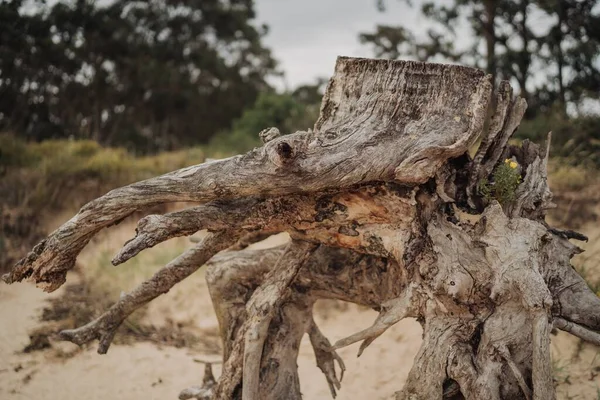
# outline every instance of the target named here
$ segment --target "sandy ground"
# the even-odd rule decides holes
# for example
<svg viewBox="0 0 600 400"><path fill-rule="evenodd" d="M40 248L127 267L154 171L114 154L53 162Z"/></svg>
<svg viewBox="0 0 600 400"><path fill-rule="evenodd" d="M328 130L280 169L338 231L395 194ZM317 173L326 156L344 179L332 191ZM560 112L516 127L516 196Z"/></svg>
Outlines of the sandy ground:
<svg viewBox="0 0 600 400"><path fill-rule="evenodd" d="M113 345L107 355L97 355L93 346L82 350L69 343L53 342L51 349L26 354L21 351L28 342L28 333L37 326L40 312L49 298L60 296L61 290L49 295L28 284L16 284L11 286L0 285L0 400L38 399L42 397L47 400L162 399L176 399L180 389L201 383L203 365L192 361L196 357L215 359L219 355L157 345L147 342L130 345ZM393 327L371 345L360 358L356 358L358 344L342 349L339 353L345 361L347 370L337 399L383 399L402 387L421 341L421 327L413 320L404 320ZM217 326L203 274L200 270L170 292L151 303L146 316L146 322L161 325L166 319L189 326L197 335L216 338ZM600 352L592 346L578 346L579 341L563 333L553 338L553 351L555 376L559 384L559 399L599 399L600 377ZM332 342L369 326L377 313L352 305L330 302L317 304L315 318L321 329ZM298 360L302 390L305 399L331 399L325 379L316 365L309 341L305 336ZM84 260L98 250L93 248L81 256ZM219 373L219 366L215 366L215 374Z"/></svg>
<svg viewBox="0 0 600 400"><path fill-rule="evenodd" d="M13 286L0 285L0 361L0 400L37 399L42 395L46 400L95 399L176 399L180 389L200 382L203 369L202 365L194 362L193 357L214 357L171 347L159 347L150 343L137 343L133 345L113 345L107 355L97 355L94 348L79 351L70 344L53 343L53 349L25 354L20 352L28 342L28 332L38 325L37 316L47 297L61 294L47 295L27 283ZM414 321L406 320L393 327L368 349L360 358L356 358L357 345L341 350L340 354L346 362L347 369L338 399L378 399L400 388L407 374L421 339L421 327ZM371 323L375 316L374 312L349 306L344 310L335 309L337 305L321 305L316 316L317 322L328 337L334 341ZM330 399L328 385L317 366L307 337L302 344L298 361L303 393L306 399ZM171 304L177 304L178 290L165 296L151 313L157 319L157 310L171 310ZM196 292L197 313L204 313L203 307L211 307L207 293L198 297ZM216 319L211 320L201 319L202 329L216 329ZM76 352L74 356L67 357L62 354ZM220 373L217 365L214 373Z"/></svg>

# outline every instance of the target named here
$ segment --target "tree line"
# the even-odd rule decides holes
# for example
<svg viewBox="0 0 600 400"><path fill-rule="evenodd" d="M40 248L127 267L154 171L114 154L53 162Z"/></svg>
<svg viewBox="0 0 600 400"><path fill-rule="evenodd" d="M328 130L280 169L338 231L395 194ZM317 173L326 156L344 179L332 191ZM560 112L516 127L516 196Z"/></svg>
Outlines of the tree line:
<svg viewBox="0 0 600 400"><path fill-rule="evenodd" d="M103 145L123 146L136 152L153 152L213 141L241 151L257 143L256 132L266 126L281 125L290 130L309 128L316 117L324 81L279 94L266 81L281 74L271 53L262 42L267 26L257 26L253 0L168 0L98 2L91 0L74 0L54 2L15 0L0 3L0 129L31 140L68 137L93 139ZM394 59L409 58L425 61L454 62L485 69L498 80L509 79L529 105L520 136L540 140L549 129L555 131L555 154L567 156L573 152L600 165L600 26L600 0L397 0L418 8L429 29L422 36L402 25L377 25L373 31L359 34L359 40L372 49L374 56ZM376 4L384 12L390 0L377 0Z"/></svg>
<svg viewBox="0 0 600 400"><path fill-rule="evenodd" d="M407 56L423 61L436 60L451 61L484 69L498 79L513 79L519 92L529 103L528 114L531 116L554 107L566 113L568 106L578 108L588 99L597 100L600 95L600 5L598 0L453 0L440 2L419 1L421 15L432 25L424 37L416 37L414 33L400 25L394 26L378 25L374 31L360 34L362 43L371 44L377 56L396 59ZM387 2L380 0L377 5L384 11ZM403 0L416 7L415 1Z"/></svg>
<svg viewBox="0 0 600 400"><path fill-rule="evenodd" d="M255 12L252 0L162 0L139 1L114 0L105 4L87 0L60 1L56 2L14 0L0 2L0 131L10 131L32 140L65 137L93 139L104 145L119 145L143 152L170 149L209 140L215 133L230 126L232 120L256 100L258 93L268 88L266 78L277 73L275 59L260 41L267 30L254 24Z"/></svg>

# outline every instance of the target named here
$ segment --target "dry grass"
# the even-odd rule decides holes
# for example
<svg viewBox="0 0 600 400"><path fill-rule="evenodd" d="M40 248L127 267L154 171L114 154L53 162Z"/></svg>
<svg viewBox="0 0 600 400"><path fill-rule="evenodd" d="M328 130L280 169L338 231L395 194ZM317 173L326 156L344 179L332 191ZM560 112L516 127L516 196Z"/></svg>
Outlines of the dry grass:
<svg viewBox="0 0 600 400"><path fill-rule="evenodd" d="M549 179L550 185L553 191L558 192L576 191L584 189L588 187L598 185L600 181L597 170L589 167L570 165L563 161L558 159L553 159L549 164Z"/></svg>

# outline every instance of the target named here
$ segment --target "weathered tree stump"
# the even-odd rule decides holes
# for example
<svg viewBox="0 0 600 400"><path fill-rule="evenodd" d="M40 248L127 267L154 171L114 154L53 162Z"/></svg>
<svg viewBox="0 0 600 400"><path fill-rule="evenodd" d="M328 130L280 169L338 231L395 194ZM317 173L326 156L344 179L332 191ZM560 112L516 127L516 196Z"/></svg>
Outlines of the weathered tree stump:
<svg viewBox="0 0 600 400"><path fill-rule="evenodd" d="M296 362L300 340L308 332L320 367L335 395L344 366L334 350L362 340L361 352L389 327L405 317L416 317L424 329L423 343L404 387L394 395L396 399L554 399L548 332L554 327L600 345L600 301L570 264L570 258L581 251L568 240L582 235L549 227L544 212L552 206L546 171L548 150L528 142L515 146L507 144L527 108L523 99L513 97L509 83L501 82L493 101L491 77L478 70L464 67L413 62L339 58L325 95L315 130L281 136L275 128L260 133L265 146L236 157L194 166L118 189L85 205L78 214L45 239L3 279L9 283L29 278L49 292L62 285L79 252L99 230L117 223L134 212L162 203L178 201L199 202L198 206L170 214L147 216L140 221L135 236L113 260L116 265L167 239L206 229L213 233L172 262L98 318L81 328L61 333L64 338L80 344L100 338L100 353L106 352L118 326L133 311L164 292L206 263L209 286L224 343L223 372L217 383L208 373L203 386L182 391L181 398L224 399L301 399ZM339 299L372 307L381 313L372 326L331 345L314 323L311 310L316 299ZM244 245L284 230L294 239L287 247L262 250L243 250ZM480 145L472 158L468 150L480 139ZM493 102L492 118L486 121Z"/></svg>

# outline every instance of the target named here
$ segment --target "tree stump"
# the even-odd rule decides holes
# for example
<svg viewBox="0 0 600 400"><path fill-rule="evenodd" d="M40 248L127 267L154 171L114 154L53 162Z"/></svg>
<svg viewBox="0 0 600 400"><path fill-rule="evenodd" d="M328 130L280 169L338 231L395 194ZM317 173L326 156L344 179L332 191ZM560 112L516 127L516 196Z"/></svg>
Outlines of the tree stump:
<svg viewBox="0 0 600 400"><path fill-rule="evenodd" d="M276 128L260 133L265 145L242 155L194 166L117 189L85 205L80 212L39 244L3 278L9 283L28 278L49 292L61 286L80 251L98 231L159 203L182 201L200 203L195 207L163 215L151 215L140 220L135 235L112 261L116 265L167 239L207 229L211 234L119 301L101 317L78 329L61 332L64 338L80 344L99 338L101 354L106 352L117 328L131 312L166 291L204 265L224 345L223 372L217 383L208 373L203 386L184 390L180 398L225 399L301 399L296 360L301 337L308 332L317 360L334 396L339 388L345 366L334 350L362 340L361 352L391 325L406 317L417 318L424 330L423 342L404 387L393 395L397 399L554 399L548 334L554 327L600 345L600 301L570 264L571 257L581 251L569 239L586 239L581 234L551 228L545 221L545 211L552 206L546 171L549 143L543 148L527 141L518 146L508 144L526 109L525 100L513 97L509 82L501 82L493 96L491 77L480 70L450 65L340 57L323 99L320 116L313 130L280 136ZM373 325L332 345L313 322L312 307L317 299L335 299L366 305L380 312ZM293 240L288 246L264 250L242 249L249 243L278 232L288 232ZM481 141L473 156L468 152Z"/></svg>

